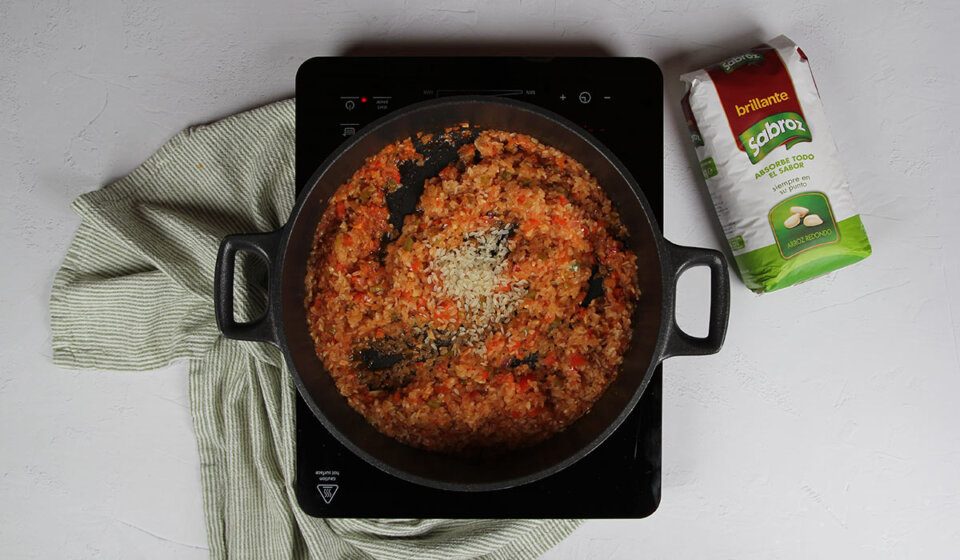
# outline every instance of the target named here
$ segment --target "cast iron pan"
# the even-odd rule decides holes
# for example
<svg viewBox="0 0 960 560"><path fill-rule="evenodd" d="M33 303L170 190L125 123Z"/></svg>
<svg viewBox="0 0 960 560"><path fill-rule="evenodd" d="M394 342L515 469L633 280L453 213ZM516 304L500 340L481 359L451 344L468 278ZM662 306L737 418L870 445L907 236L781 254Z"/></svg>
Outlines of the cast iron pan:
<svg viewBox="0 0 960 560"><path fill-rule="evenodd" d="M722 254L714 250L677 246L664 239L639 185L613 153L569 120L533 105L500 98L470 96L427 101L398 110L365 127L326 160L307 183L283 229L268 233L233 235L224 238L217 258L215 295L216 315L221 332L228 338L266 342L280 347L302 397L325 427L346 447L379 469L408 481L444 490L469 491L497 490L528 483L562 470L590 453L622 423L640 398L659 362L676 355L703 355L718 352L725 336L729 313L729 277ZM588 413L562 432L536 445L494 458L462 458L414 449L379 433L345 402L317 355L307 329L304 280L315 229L330 197L366 160L388 144L423 131L439 130L465 122L479 126L528 134L580 161L598 180L619 211L629 233L629 246L638 257L640 295L633 319L633 336L618 377ZM699 265L710 267L711 300L708 336L701 338L689 336L677 327L674 312L676 279L684 270ZM233 316L234 261L238 250L260 254L269 265L267 314L250 323L237 323ZM405 176L402 182L409 190L389 206L392 221L413 210L424 177ZM427 147L433 162L428 171L433 174L443 168L442 158L455 157L440 147Z"/></svg>

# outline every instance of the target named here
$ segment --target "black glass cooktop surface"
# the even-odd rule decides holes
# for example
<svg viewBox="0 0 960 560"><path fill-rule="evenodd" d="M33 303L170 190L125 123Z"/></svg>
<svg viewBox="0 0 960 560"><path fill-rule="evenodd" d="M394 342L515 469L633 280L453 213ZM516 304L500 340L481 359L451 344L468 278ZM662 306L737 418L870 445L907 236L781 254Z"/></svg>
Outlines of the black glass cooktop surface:
<svg viewBox="0 0 960 560"><path fill-rule="evenodd" d="M395 109L426 99L463 94L503 96L532 103L556 112L584 127L614 152L636 176L661 225L663 198L662 171L662 78L655 64L642 58L396 57L319 57L303 63L297 76L296 175L298 193L323 160L350 136L369 123ZM297 496L301 507L308 514L321 517L452 518L641 518L655 511L660 501L662 372L659 366L638 406L614 434L588 456L563 471L533 483L505 490L466 493L433 489L401 480L366 463L339 443L314 416L304 401L298 396L296 419Z"/></svg>

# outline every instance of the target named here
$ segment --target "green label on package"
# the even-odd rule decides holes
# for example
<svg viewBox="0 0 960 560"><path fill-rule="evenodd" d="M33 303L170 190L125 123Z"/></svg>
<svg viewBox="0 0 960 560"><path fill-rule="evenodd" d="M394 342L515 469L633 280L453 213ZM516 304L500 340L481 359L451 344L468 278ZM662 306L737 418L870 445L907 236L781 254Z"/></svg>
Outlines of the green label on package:
<svg viewBox="0 0 960 560"><path fill-rule="evenodd" d="M784 112L767 117L756 123L739 135L742 145L747 148L747 155L752 163L757 163L782 144L788 149L799 142L810 142L812 138L809 128L801 115L791 112Z"/></svg>
<svg viewBox="0 0 960 560"><path fill-rule="evenodd" d="M712 158L705 159L700 162L702 172L705 179L708 179L717 175L718 171L715 162Z"/></svg>
<svg viewBox="0 0 960 560"><path fill-rule="evenodd" d="M822 245L839 242L839 235L831 207L827 198L823 193L814 192L801 194L787 199L770 210L768 217L781 257L789 259L800 253Z"/></svg>

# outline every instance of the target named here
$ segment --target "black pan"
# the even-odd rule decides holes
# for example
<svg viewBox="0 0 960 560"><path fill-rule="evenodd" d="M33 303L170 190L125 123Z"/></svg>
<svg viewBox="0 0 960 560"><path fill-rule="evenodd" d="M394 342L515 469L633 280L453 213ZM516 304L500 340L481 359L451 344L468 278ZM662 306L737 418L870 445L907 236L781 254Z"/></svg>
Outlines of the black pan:
<svg viewBox="0 0 960 560"><path fill-rule="evenodd" d="M722 254L714 250L677 246L664 239L637 181L617 158L595 138L561 116L529 104L492 97L457 97L424 102L398 110L367 126L328 157L304 187L284 228L270 233L231 235L224 239L218 255L215 292L216 316L221 332L229 338L273 343L281 349L301 395L322 424L347 448L381 470L408 481L444 490L479 491L502 489L528 483L564 469L590 453L620 425L639 400L657 365L670 356L711 354L719 351L725 336L729 312L729 276ZM560 433L536 445L492 459L449 456L415 449L379 433L345 402L314 351L314 343L307 330L304 279L315 228L330 196L371 156L390 143L424 131L437 130L463 122L530 135L580 161L595 177L617 207L629 233L629 246L638 256L640 296L633 320L633 336L620 373L589 413ZM234 260L238 250L260 254L269 265L267 314L254 322L238 323L233 318ZM678 329L674 316L676 279L685 269L700 265L710 267L711 300L708 336L695 338Z"/></svg>

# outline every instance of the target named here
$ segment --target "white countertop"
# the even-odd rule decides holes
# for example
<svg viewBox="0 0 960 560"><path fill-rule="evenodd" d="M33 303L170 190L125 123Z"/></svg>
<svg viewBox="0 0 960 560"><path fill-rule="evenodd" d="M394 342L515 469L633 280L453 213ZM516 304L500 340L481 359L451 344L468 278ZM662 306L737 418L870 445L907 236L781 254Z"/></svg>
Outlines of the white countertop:
<svg viewBox="0 0 960 560"><path fill-rule="evenodd" d="M503 43L525 51L543 45L598 45L617 55L643 55L660 63L666 80L665 135L666 235L677 244L721 246L678 111L678 74L782 33L797 41L811 59L828 116L874 249L874 256L850 268L782 292L757 297L734 279L730 331L723 352L713 357L672 359L664 366L663 501L654 516L640 521L591 521L544 557L549 560L651 558L948 558L960 548L960 259L960 197L952 155L960 153L957 63L960 5L950 1L909 3L737 2L721 8L701 2L573 2L538 0L439 1L426 8L415 2L293 1L267 11L253 2L113 2L0 2L0 234L3 240L0 301L0 556L7 558L207 558L198 462L187 402L185 366L150 373L74 372L52 366L46 304L53 275L78 224L70 200L128 172L181 128L293 94L295 70L310 55L337 54L368 41L485 45L492 54ZM680 310L681 323L705 329L706 273L697 269L683 279Z"/></svg>

